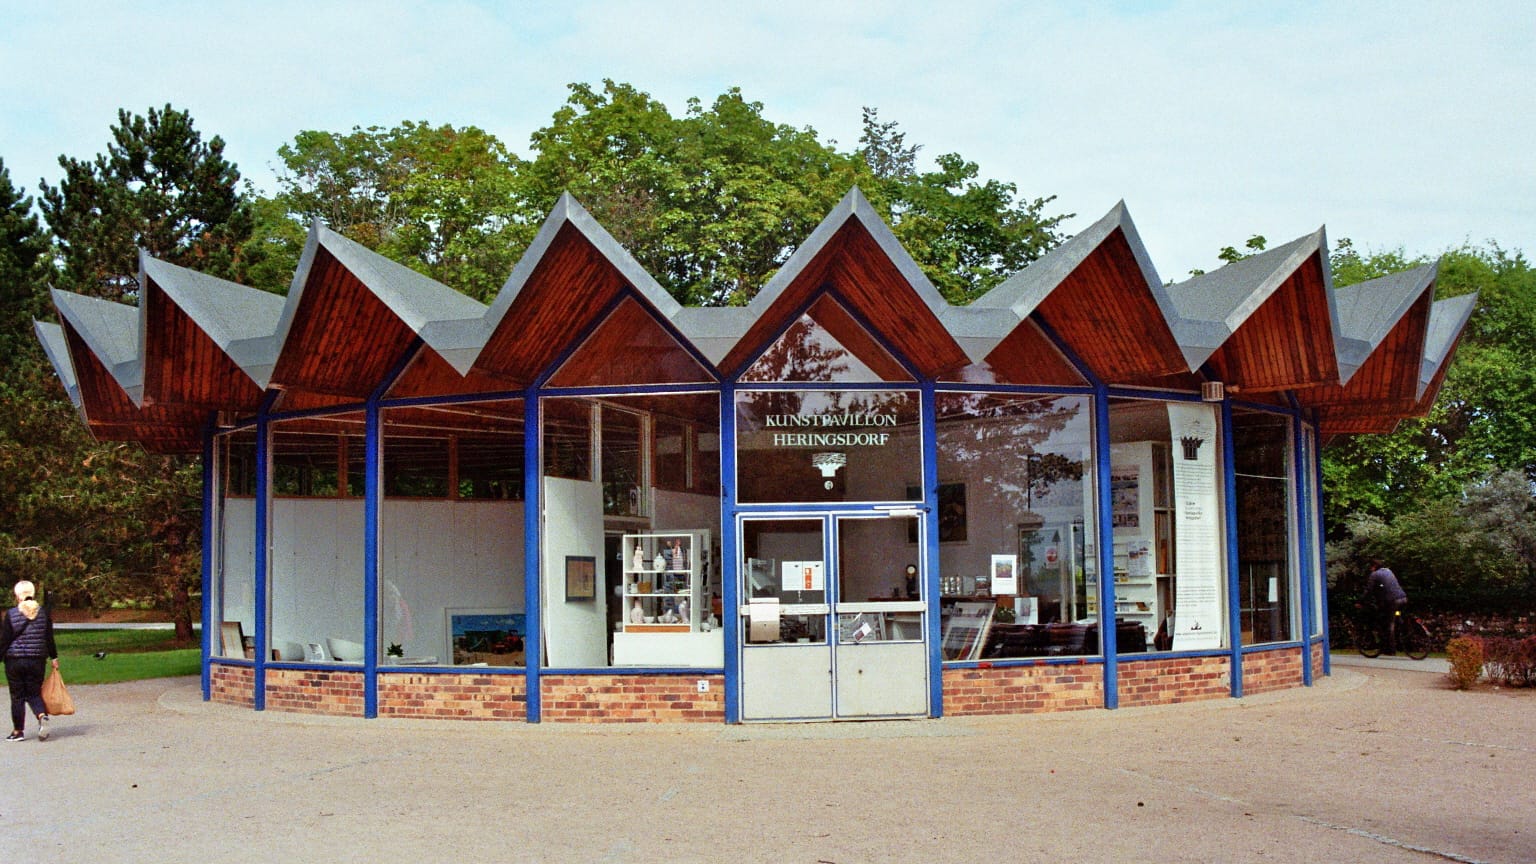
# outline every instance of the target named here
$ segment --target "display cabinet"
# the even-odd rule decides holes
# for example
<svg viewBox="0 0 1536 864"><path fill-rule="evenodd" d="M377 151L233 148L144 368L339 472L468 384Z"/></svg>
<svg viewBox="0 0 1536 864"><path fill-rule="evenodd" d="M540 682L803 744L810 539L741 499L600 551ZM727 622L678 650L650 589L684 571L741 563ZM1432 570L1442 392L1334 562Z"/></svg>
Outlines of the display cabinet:
<svg viewBox="0 0 1536 864"><path fill-rule="evenodd" d="M723 640L713 615L712 562L710 532L702 528L624 534L622 538L623 576L622 614L614 638L614 665L717 665L723 662Z"/></svg>

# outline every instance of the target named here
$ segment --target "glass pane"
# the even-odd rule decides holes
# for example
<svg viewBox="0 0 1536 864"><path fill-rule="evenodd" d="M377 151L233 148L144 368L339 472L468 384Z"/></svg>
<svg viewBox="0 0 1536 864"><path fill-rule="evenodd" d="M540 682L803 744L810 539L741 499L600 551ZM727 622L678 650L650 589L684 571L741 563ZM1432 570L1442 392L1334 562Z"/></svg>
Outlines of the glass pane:
<svg viewBox="0 0 1536 864"><path fill-rule="evenodd" d="M797 390L741 392L737 394L738 497L743 503L917 500L921 473L918 394L908 391Z"/></svg>
<svg viewBox="0 0 1536 864"><path fill-rule="evenodd" d="M908 536L916 536L919 521L915 516L871 519L841 519L837 521L839 542L838 603L855 603L919 599L920 589L917 546L909 545Z"/></svg>
<svg viewBox="0 0 1536 864"><path fill-rule="evenodd" d="M591 480L591 460L592 403L583 399L549 399L540 401L543 425L544 475L579 480Z"/></svg>
<svg viewBox="0 0 1536 864"><path fill-rule="evenodd" d="M1005 395L977 393L941 393L937 395L940 528L940 578L946 659L1064 656L1098 654L1097 609L1090 540L1093 524L1091 399L1085 396ZM946 490L962 488L962 510L963 532L945 526Z"/></svg>
<svg viewBox="0 0 1536 864"><path fill-rule="evenodd" d="M743 597L749 599L773 598L784 604L822 604L827 602L823 553L823 522L819 519L798 520L747 520L743 529Z"/></svg>
<svg viewBox="0 0 1536 864"><path fill-rule="evenodd" d="M644 501L642 493L642 463L641 458L642 432L640 415L603 406L601 416L601 465L604 513L608 515L634 516L643 513Z"/></svg>
<svg viewBox="0 0 1536 864"><path fill-rule="evenodd" d="M714 380L710 373L663 328L646 309L633 299L625 299L551 377L547 386L555 387L687 383L708 383Z"/></svg>
<svg viewBox="0 0 1536 864"><path fill-rule="evenodd" d="M1109 486L1113 532L1113 584L1118 648L1122 653L1220 648L1229 645L1226 623L1227 594L1223 563L1220 439L1215 407L1204 403L1115 400L1110 405L1111 471Z"/></svg>
<svg viewBox="0 0 1536 864"><path fill-rule="evenodd" d="M681 422L665 418L656 418L653 425L655 442L654 447L655 456L653 481L657 488L680 491L688 489L687 454L686 444L689 427Z"/></svg>
<svg viewBox="0 0 1536 864"><path fill-rule="evenodd" d="M239 623L243 637L255 636L255 468L256 438L254 430L241 430L224 435L220 441L226 476L216 530L217 535L215 559L219 568L218 621ZM244 657L244 645L225 645L216 639L214 653L223 656Z"/></svg>
<svg viewBox="0 0 1536 864"><path fill-rule="evenodd" d="M911 380L911 376L878 341L835 300L824 297L815 303L780 336L739 378L745 382L779 382L868 383Z"/></svg>
<svg viewBox="0 0 1536 864"><path fill-rule="evenodd" d="M1289 417L1261 412L1241 411L1233 413L1233 430L1237 469L1235 480L1236 496L1240 618L1242 644L1258 644L1293 639L1292 615L1293 579L1291 563L1291 501L1289 493L1288 467L1291 436Z"/></svg>

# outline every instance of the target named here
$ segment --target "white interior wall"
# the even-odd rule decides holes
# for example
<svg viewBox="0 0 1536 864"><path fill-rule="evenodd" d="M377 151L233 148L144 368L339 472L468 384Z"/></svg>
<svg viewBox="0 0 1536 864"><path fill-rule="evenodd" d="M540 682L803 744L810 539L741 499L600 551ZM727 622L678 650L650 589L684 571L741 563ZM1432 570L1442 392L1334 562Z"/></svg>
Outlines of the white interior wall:
<svg viewBox="0 0 1536 864"><path fill-rule="evenodd" d="M363 541L364 508L362 499L314 498L276 498L271 507L272 541L269 604L273 647L284 649L283 643L321 643L332 637L362 643L363 635L364 589Z"/></svg>
<svg viewBox="0 0 1536 864"><path fill-rule="evenodd" d="M215 627L219 621L239 621L246 635L255 634L254 569L255 550L254 529L255 500L251 498L229 498L224 501L222 532L222 610L214 613L218 621L208 623ZM219 645L215 641L215 653L219 653Z"/></svg>
<svg viewBox="0 0 1536 864"><path fill-rule="evenodd" d="M477 609L525 613L523 503L515 501L489 500L460 501L386 499L381 515L379 616L381 647L399 643L406 657L436 656L441 663L451 662L446 609Z"/></svg>
<svg viewBox="0 0 1536 864"><path fill-rule="evenodd" d="M569 602L565 600L564 562L566 556L590 556L601 562L603 556L604 536L601 486L595 482L546 477L544 481L542 564L544 636L549 666L566 668L596 668L609 666L606 627L607 595L597 590L595 600Z"/></svg>
<svg viewBox="0 0 1536 864"><path fill-rule="evenodd" d="M380 574L380 631L382 644L400 643L408 656L434 656L447 663L446 608L467 608L524 611L522 502L509 501L388 500L381 513ZM364 503L361 499L280 498L273 501L270 599L272 646L283 652L283 659L302 659L302 644L332 637L363 641ZM254 634L254 498L235 498L226 502L224 532L224 620L239 620L247 634Z"/></svg>

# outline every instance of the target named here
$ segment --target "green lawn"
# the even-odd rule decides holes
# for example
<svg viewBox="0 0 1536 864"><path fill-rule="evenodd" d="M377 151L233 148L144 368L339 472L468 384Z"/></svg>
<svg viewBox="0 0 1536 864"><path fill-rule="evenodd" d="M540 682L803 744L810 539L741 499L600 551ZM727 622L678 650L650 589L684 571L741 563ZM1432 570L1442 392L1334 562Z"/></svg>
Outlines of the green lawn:
<svg viewBox="0 0 1536 864"><path fill-rule="evenodd" d="M177 648L169 630L55 630L55 639L59 654L60 670L67 684L96 684L153 678L200 675L200 648ZM97 659L94 654L106 651L104 658Z"/></svg>

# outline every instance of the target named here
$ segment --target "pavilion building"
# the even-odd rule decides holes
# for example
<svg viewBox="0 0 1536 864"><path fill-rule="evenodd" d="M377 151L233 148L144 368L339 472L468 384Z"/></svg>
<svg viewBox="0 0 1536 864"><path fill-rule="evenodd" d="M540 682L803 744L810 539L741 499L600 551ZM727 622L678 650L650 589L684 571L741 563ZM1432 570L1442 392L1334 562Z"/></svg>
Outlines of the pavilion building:
<svg viewBox="0 0 1536 864"><path fill-rule="evenodd" d="M572 198L563 196L489 307L315 225L286 298L143 257L137 308L55 290L59 322L35 327L68 394L98 440L137 441L154 453L201 454L204 473L203 695L252 708L344 715L547 721L683 720L725 722L921 717L1139 706L1306 686L1329 671L1318 452L1333 437L1384 432L1430 409L1476 297L1434 300L1434 264L1336 290L1322 230L1177 285L1159 279L1123 204L968 306L947 304L858 190L851 191L745 308L683 308Z"/></svg>

